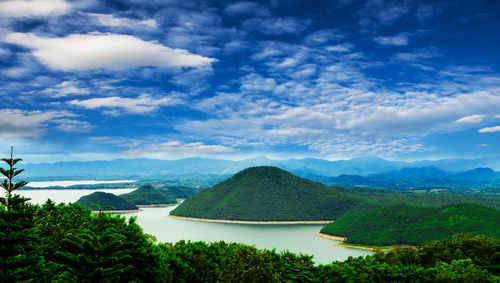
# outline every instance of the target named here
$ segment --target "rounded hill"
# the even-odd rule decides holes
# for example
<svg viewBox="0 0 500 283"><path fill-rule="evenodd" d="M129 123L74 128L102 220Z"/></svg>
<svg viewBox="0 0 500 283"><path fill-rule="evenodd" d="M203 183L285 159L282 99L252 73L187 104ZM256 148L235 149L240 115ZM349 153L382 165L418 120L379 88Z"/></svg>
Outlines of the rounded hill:
<svg viewBox="0 0 500 283"><path fill-rule="evenodd" d="M158 205L171 204L176 203L176 199L175 199L166 193L158 190L154 188L150 185L144 185L129 193L120 195L121 198L135 205Z"/></svg>
<svg viewBox="0 0 500 283"><path fill-rule="evenodd" d="M122 198L111 193L99 192L95 192L89 195L83 196L76 202L94 211L98 209L93 205L96 204L104 208L104 210L138 210L138 207L123 199Z"/></svg>
<svg viewBox="0 0 500 283"><path fill-rule="evenodd" d="M176 216L211 219L249 221L315 221L334 220L348 212L365 203L364 201L325 185L296 176L284 170L274 167L263 166L245 169L226 180L210 188L201 191L186 200L169 214Z"/></svg>

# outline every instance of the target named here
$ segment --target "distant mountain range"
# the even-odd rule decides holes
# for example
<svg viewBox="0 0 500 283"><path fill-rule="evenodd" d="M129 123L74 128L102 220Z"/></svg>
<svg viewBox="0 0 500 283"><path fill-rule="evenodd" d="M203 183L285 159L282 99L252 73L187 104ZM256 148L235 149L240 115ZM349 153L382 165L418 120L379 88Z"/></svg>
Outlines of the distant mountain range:
<svg viewBox="0 0 500 283"><path fill-rule="evenodd" d="M394 189L399 190L439 189L475 190L500 188L500 172L496 172L489 168L477 168L458 173L448 172L433 166L428 167L419 167L413 168L407 167L386 173L366 176L342 174L336 177L312 176L308 177L312 179L330 185L340 185L363 186Z"/></svg>
<svg viewBox="0 0 500 283"><path fill-rule="evenodd" d="M25 176L32 180L41 179L49 180L62 179L95 179L132 178L139 179L165 177L176 175L225 175L229 176L248 167L259 166L275 166L291 172L297 175L332 185L338 184L361 185L380 187L405 189L424 186L429 187L438 187L443 186L464 189L474 187L500 187L500 173L494 170L500 171L500 157L496 157L469 159L459 159L427 160L411 162L397 161L391 161L375 157L357 158L346 160L331 161L311 158L280 160L273 160L261 157L237 161L219 159L197 158L189 158L177 160L137 159L119 159L111 161L82 161L47 163L27 163L22 166L26 171Z"/></svg>

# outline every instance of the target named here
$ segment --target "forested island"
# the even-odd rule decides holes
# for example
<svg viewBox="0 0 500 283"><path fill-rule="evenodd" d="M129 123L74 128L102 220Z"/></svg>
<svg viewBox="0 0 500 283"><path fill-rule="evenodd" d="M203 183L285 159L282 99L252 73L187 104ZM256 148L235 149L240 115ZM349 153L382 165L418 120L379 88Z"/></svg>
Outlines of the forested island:
<svg viewBox="0 0 500 283"><path fill-rule="evenodd" d="M95 192L89 195L83 196L76 202L82 205L87 208L95 211L99 211L99 207L104 210L115 211L138 211L139 209L137 206L129 202L122 198L111 193L101 192Z"/></svg>
<svg viewBox="0 0 500 283"><path fill-rule="evenodd" d="M364 200L345 193L331 187L296 176L284 170L274 167L262 166L245 169L230 178L210 188L200 191L186 200L169 214L177 216L206 219L246 221L312 221L333 220L351 211L357 211L359 207L365 207L369 205Z"/></svg>
<svg viewBox="0 0 500 283"><path fill-rule="evenodd" d="M119 197L137 206L156 205L156 206L160 205L164 205L173 204L177 203L176 199L172 197L164 191L161 191L152 187L152 185L146 184L131 192L126 194L119 195Z"/></svg>

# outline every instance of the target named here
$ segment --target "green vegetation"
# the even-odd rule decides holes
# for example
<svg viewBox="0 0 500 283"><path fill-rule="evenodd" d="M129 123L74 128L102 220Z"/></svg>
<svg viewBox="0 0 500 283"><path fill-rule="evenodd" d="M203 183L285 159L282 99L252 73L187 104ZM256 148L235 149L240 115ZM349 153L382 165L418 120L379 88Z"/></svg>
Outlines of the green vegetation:
<svg viewBox="0 0 500 283"><path fill-rule="evenodd" d="M89 195L83 196L76 202L87 208L93 210L97 210L95 205L98 205L104 207L104 210L137 210L138 207L123 199L111 193L99 192L95 192Z"/></svg>
<svg viewBox="0 0 500 283"><path fill-rule="evenodd" d="M196 188L183 186L168 186L162 189L164 191L171 196L178 199L185 199L193 195L197 192L201 190L200 188Z"/></svg>
<svg viewBox="0 0 500 283"><path fill-rule="evenodd" d="M297 220L304 221L333 220L361 206L369 206L365 201L322 184L298 177L279 168L262 166L245 169L227 180L208 189L202 190L185 201L169 214L179 216L214 219L268 221L290 221Z"/></svg>
<svg viewBox="0 0 500 283"><path fill-rule="evenodd" d="M158 190L154 188L151 185L147 184L129 193L120 195L119 197L135 205L149 205L170 204L178 202L165 192Z"/></svg>
<svg viewBox="0 0 500 283"><path fill-rule="evenodd" d="M330 264L315 266L311 256L291 253L262 250L244 244L219 242L211 243L200 242L156 243L154 238L146 234L135 222L136 218L132 217L127 220L123 217L100 211L96 215L79 204L56 204L49 200L45 204L34 206L13 192L21 186L12 179L21 172L13 167L20 159L4 159L10 169L0 171L9 179L2 186L7 196L0 201L0 282L500 282L500 240L483 236L459 235L440 241L425 243L414 249L398 248L387 253L379 252L367 257L351 258L343 262L334 262Z"/></svg>
<svg viewBox="0 0 500 283"><path fill-rule="evenodd" d="M345 237L349 243L384 246L402 244L416 245L427 241L440 240L458 233L474 233L500 238L500 210L481 206L474 204L454 204L436 208L417 207L401 204L343 216L336 221L324 227L320 232L326 234Z"/></svg>
<svg viewBox="0 0 500 283"><path fill-rule="evenodd" d="M415 193L395 192L390 190L358 187L343 188L341 187L334 187L337 189L364 199L375 206L382 206L395 205L403 203L416 206L429 207L437 207L457 203L473 203L498 209L500 209L500 197L492 197L469 195L463 195L444 193Z"/></svg>
<svg viewBox="0 0 500 283"><path fill-rule="evenodd" d="M17 182L12 181L14 178L25 170L17 170L14 166L23 159L13 159L13 148L11 148L11 157L0 159L8 165L8 169L0 168L0 173L6 178L0 185L5 191L5 197L0 197L0 282L15 282L24 280L28 281L38 277L41 273L42 263L41 253L37 246L38 239L35 234L33 222L33 207L26 201L30 200L14 194L14 191L24 186L28 183L23 181Z"/></svg>

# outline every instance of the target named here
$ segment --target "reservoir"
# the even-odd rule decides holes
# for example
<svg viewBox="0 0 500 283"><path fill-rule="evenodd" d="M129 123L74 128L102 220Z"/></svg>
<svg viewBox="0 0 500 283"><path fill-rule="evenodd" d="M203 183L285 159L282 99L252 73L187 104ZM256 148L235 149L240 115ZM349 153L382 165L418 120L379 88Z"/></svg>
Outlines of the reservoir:
<svg viewBox="0 0 500 283"><path fill-rule="evenodd" d="M123 216L138 216L137 223L143 228L144 232L155 236L158 241L165 242L176 242L180 240L203 241L212 242L216 241L237 242L255 246L262 249L275 249L279 251L288 250L292 252L313 255L316 263L326 264L336 260L341 261L345 260L350 256L354 257L372 254L370 251L333 246L337 241L322 238L315 235L324 225L267 225L233 224L194 221L186 220L181 220L168 217L169 212L176 207L147 207L136 213L127 213ZM62 202L75 202L82 196L97 191L111 192L118 195L130 192L136 189L73 190L61 189L57 190L19 190L15 193L32 199L31 203L42 204L49 198L57 203Z"/></svg>

